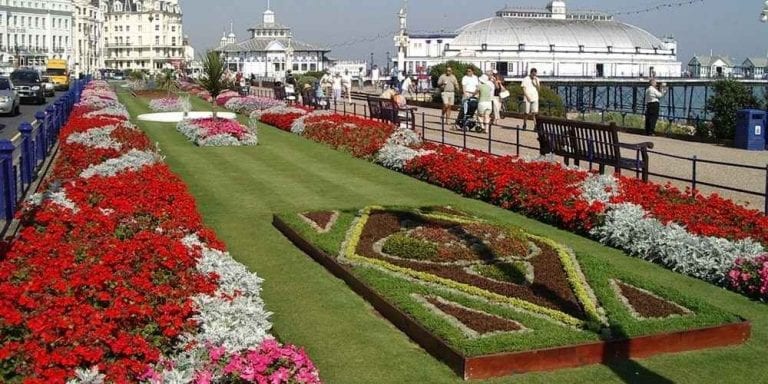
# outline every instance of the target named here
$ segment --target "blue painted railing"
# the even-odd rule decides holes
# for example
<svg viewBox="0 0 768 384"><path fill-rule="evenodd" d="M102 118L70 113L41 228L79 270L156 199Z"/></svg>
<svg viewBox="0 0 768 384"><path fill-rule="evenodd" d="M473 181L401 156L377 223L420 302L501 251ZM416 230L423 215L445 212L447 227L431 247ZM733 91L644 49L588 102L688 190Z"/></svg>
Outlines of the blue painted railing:
<svg viewBox="0 0 768 384"><path fill-rule="evenodd" d="M74 106L79 100L85 86L91 79L89 78L72 81L70 89L55 102L35 114L35 122L22 122L18 128L19 133L11 139L0 139L0 221L7 225L11 222L21 202L30 191L30 187L41 177L40 171L55 147L61 129L68 119Z"/></svg>

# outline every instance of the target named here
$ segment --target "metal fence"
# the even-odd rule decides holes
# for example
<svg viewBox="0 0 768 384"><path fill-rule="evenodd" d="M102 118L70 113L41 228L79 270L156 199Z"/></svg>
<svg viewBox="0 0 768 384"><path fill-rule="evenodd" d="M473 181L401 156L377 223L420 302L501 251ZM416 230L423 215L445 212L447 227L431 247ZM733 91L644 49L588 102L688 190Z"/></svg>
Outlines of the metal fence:
<svg viewBox="0 0 768 384"><path fill-rule="evenodd" d="M694 155L689 157L670 154L657 151L648 150L649 156L659 156L650 160L649 175L669 181L675 181L690 185L692 190L698 190L701 185L719 190L741 193L762 198L764 202L763 212L768 214L768 163L764 167L704 159ZM498 124L491 124L486 132L481 134L464 131L454 131L452 122L446 123L441 115L422 112L417 114L415 129L421 132L425 141L443 144L459 148L477 150L498 156L510 155L521 156L539 156L539 146L528 145L522 142L521 134L533 134L533 129L517 126ZM765 185L763 190L748 189L711 182L702 181L700 175L700 166L703 164L720 166L725 168L723 175L728 175L735 171L749 170L764 173ZM653 171L654 161L662 161L666 158L679 160L687 162L690 170L690 177L682 177ZM366 104L331 103L330 108L337 113L370 117ZM251 94L263 97L273 97L273 91L269 89L252 89ZM494 133L499 131L510 133L511 140L494 139ZM635 177L641 178L640 171L634 171ZM590 171L593 164L588 162Z"/></svg>
<svg viewBox="0 0 768 384"><path fill-rule="evenodd" d="M75 104L79 99L83 89L88 79L74 81L71 85L69 91L55 102L44 109L35 113L35 122L22 122L18 128L18 132L13 138L0 140L0 221L4 231L11 222L20 204L26 196L32 192L31 188L44 174L43 169L50 157L54 155L60 129L66 122Z"/></svg>

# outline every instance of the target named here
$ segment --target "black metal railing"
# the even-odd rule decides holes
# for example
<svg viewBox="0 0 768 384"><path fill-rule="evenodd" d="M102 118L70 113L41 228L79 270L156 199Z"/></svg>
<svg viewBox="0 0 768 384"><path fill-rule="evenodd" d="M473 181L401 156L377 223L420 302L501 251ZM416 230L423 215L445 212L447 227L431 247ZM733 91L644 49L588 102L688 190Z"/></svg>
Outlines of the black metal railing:
<svg viewBox="0 0 768 384"><path fill-rule="evenodd" d="M670 154L658 151L648 150L649 156L654 155L659 158L649 160L649 175L668 181L674 181L689 185L693 191L698 191L700 187L704 186L718 190L741 193L752 196L761 197L764 201L763 211L768 215L768 163L765 167L704 159L696 155L688 157ZM458 148L477 150L496 156L513 155L518 157L526 153L530 156L540 155L540 147L524 144L521 135L535 135L534 130L524 127L499 124L490 124L485 134L453 129L453 121L447 122L439 115L420 112L416 120L416 130L421 132L423 139L428 142L438 143ZM702 164L718 166L726 168L722 174L734 175L732 172L748 170L764 174L765 183L763 191L753 190L714 182L702 181L700 173ZM691 171L689 178L653 171L652 164L665 158L688 162L688 167ZM338 103L332 102L331 109L337 113L356 115L371 118L366 104L349 103ZM262 97L274 97L274 90L253 87L250 94ZM501 131L512 133L509 140L494 139L494 132ZM590 171L597 162L587 161ZM632 168L637 178L642 177L637 169ZM354 99L361 100L359 95L353 95ZM639 160L639 154L635 154L635 158ZM591 144L610 144L594 142Z"/></svg>

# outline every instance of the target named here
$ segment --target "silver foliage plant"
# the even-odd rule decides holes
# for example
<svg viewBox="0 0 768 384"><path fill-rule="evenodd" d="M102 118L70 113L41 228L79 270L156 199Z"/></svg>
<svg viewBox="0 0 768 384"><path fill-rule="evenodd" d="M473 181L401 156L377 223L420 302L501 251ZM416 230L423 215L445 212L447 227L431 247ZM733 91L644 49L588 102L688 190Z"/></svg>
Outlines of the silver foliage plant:
<svg viewBox="0 0 768 384"><path fill-rule="evenodd" d="M375 162L387 168L399 171L403 169L408 162L417 157L433 153L432 151L411 148L422 144L422 139L418 133L410 129L398 127L387 140L384 146L375 156Z"/></svg>
<svg viewBox="0 0 768 384"><path fill-rule="evenodd" d="M632 204L611 205L605 215L605 223L591 230L591 235L603 243L624 250L631 255L662 264L677 272L682 273L717 284L725 284L728 273L733 266L736 259L742 257L754 257L764 252L763 246L749 239L734 242L722 238L698 236L690 233L683 227L675 223L663 224L657 219L650 217L642 207Z"/></svg>
<svg viewBox="0 0 768 384"><path fill-rule="evenodd" d="M67 380L67 384L104 384L106 376L100 372L98 367L96 366L89 369L79 368L75 369L75 378L68 381Z"/></svg>
<svg viewBox="0 0 768 384"><path fill-rule="evenodd" d="M582 197L591 204L594 202L601 202L606 204L610 203L611 199L619 195L620 189L616 179L612 175L592 174L581 184L582 193Z"/></svg>
<svg viewBox="0 0 768 384"><path fill-rule="evenodd" d="M176 352L155 367L161 372L159 380L150 380L151 383L188 383L207 362L208 355L206 350L208 346L222 347L230 354L234 354L258 347L264 340L272 338L269 332L272 326L269 318L272 314L266 310L260 295L263 280L233 259L229 253L209 248L195 235L189 235L181 241L189 249L201 248L202 257L197 262L197 270L204 274L216 273L219 277L219 286L214 295L199 295L193 298L198 314L193 318L199 323L199 330L194 334L186 334L182 336Z"/></svg>
<svg viewBox="0 0 768 384"><path fill-rule="evenodd" d="M148 151L141 151L134 149L117 158L107 160L100 164L90 166L80 174L80 177L87 179L96 176L111 177L125 171L135 171L147 166L153 165L162 161L162 159L157 153Z"/></svg>
<svg viewBox="0 0 768 384"><path fill-rule="evenodd" d="M110 149L121 150L122 144L110 136L118 127L111 125L108 126L93 128L81 133L74 133L69 136L66 141L69 144L78 144L97 149Z"/></svg>

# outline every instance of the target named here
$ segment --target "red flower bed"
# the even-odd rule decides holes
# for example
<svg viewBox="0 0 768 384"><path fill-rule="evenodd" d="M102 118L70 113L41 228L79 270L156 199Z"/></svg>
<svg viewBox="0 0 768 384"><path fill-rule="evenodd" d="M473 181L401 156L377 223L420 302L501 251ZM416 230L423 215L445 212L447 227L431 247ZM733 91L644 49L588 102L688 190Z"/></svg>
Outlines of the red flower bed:
<svg viewBox="0 0 768 384"><path fill-rule="evenodd" d="M334 114L307 118L304 123L305 127L304 136L312 140L326 144L333 148L349 152L355 157L368 158L376 154L384 145L395 129L394 125L359 117Z"/></svg>
<svg viewBox="0 0 768 384"><path fill-rule="evenodd" d="M79 144L66 144L65 138L72 133L120 122L113 119L81 117L87 110L79 108L61 132L61 151L54 168L54 178L64 182L67 198L76 206L75 211L48 200L38 207L27 206L20 215L23 226L19 236L0 259L0 352L0 382L23 378L23 383L62 383L71 378L76 368L97 365L111 383L135 382L175 341L182 332L193 332L198 325L191 319L194 309L191 297L200 294L211 294L217 289L216 276L201 275L195 267L201 250L187 248L178 240L190 233L199 233L209 246L224 249L211 231L205 229L187 187L164 165L156 165L110 178L75 179L85 168L134 149L147 149L151 143L141 132L120 127L111 134L122 144L121 150L95 150Z"/></svg>
<svg viewBox="0 0 768 384"><path fill-rule="evenodd" d="M604 210L603 204L599 203L590 204L581 198L580 184L587 177L586 173L567 170L557 164L545 163L525 163L510 157L496 157L481 153L462 151L448 146L430 146L434 153L418 157L406 164L404 172L420 179L470 197L484 200L508 209L512 209L579 232L589 231L597 222L598 217Z"/></svg>
<svg viewBox="0 0 768 384"><path fill-rule="evenodd" d="M706 197L698 193L694 194L689 190L683 192L670 185L663 186L651 183L645 183L636 179L622 177L620 181L621 193L614 201L619 202L627 202L640 205L654 217L665 223L674 222L684 226L689 232L700 235L720 237L732 240L751 238L768 246L768 217L756 210L748 209L716 194Z"/></svg>
<svg viewBox="0 0 768 384"><path fill-rule="evenodd" d="M260 121L265 124L267 124L278 128L282 130L290 132L292 126L295 120L304 115L303 113L290 113L286 114L274 113L266 113L261 116Z"/></svg>

